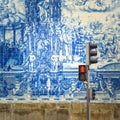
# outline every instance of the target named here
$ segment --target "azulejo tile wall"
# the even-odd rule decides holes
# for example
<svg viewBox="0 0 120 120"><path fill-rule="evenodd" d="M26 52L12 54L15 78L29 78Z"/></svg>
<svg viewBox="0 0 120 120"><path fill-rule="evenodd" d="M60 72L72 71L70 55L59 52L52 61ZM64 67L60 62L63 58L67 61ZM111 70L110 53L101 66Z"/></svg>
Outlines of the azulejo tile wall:
<svg viewBox="0 0 120 120"><path fill-rule="evenodd" d="M91 65L90 80L90 86L96 90L96 101L108 101L112 100L113 102L120 101L120 33L120 0L52 0L1 0L0 3L0 99L3 100L85 100L86 94L86 86L82 82L78 80L78 64L85 64L86 60L86 55L85 51L86 47L85 43L89 41L98 43L98 57L99 62L95 65Z"/></svg>

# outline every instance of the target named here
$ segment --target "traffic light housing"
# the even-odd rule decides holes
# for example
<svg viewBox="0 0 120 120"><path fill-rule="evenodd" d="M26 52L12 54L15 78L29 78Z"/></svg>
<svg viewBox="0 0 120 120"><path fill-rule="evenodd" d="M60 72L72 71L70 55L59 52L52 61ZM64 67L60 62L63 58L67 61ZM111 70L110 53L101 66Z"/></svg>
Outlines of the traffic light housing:
<svg viewBox="0 0 120 120"><path fill-rule="evenodd" d="M79 73L79 80L85 82L83 81L87 81L87 66L85 65L79 65L79 69L78 67L79 71L78 69Z"/></svg>
<svg viewBox="0 0 120 120"><path fill-rule="evenodd" d="M90 91L90 96L91 100L95 100L96 93L94 92L96 92L94 88L91 88Z"/></svg>
<svg viewBox="0 0 120 120"><path fill-rule="evenodd" d="M87 43L86 48L87 46L86 53L86 59L87 65L93 64L97 63L97 43L89 43L91 42Z"/></svg>

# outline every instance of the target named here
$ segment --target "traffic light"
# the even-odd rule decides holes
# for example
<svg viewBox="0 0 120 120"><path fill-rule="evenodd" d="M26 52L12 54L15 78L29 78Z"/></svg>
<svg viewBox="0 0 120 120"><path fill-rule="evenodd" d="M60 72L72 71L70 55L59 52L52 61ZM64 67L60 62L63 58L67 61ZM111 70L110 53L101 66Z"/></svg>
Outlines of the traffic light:
<svg viewBox="0 0 120 120"><path fill-rule="evenodd" d="M87 66L85 65L79 65L79 71L78 69L79 73L79 80L82 81L87 81Z"/></svg>
<svg viewBox="0 0 120 120"><path fill-rule="evenodd" d="M86 61L87 65L88 65L92 64L97 63L97 43L90 43L90 42L86 44Z"/></svg>
<svg viewBox="0 0 120 120"><path fill-rule="evenodd" d="M91 88L90 91L90 98L91 100L95 100L95 97L96 93L94 92L96 92L94 88Z"/></svg>

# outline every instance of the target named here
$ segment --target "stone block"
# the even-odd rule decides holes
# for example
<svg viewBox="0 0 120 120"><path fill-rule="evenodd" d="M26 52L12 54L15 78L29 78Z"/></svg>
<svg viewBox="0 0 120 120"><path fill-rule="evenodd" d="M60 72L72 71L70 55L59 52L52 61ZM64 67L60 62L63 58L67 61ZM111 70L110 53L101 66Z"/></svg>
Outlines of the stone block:
<svg viewBox="0 0 120 120"><path fill-rule="evenodd" d="M45 112L45 120L57 120L57 113L56 109L46 109Z"/></svg>
<svg viewBox="0 0 120 120"><path fill-rule="evenodd" d="M69 109L61 109L63 108L57 110L57 120L70 120L70 114Z"/></svg>
<svg viewBox="0 0 120 120"><path fill-rule="evenodd" d="M80 103L78 101L77 103L73 102L72 104L71 102L71 112L74 113L80 113Z"/></svg>
<svg viewBox="0 0 120 120"><path fill-rule="evenodd" d="M0 106L0 120L12 120L11 108L11 104L7 103L1 103Z"/></svg>
<svg viewBox="0 0 120 120"><path fill-rule="evenodd" d="M43 104L42 105L37 103L15 103L13 106L13 115L15 120L44 120L44 116L45 112L44 111L44 106L42 109L41 107Z"/></svg>
<svg viewBox="0 0 120 120"><path fill-rule="evenodd" d="M80 114L81 113L75 113L71 114L71 120L81 120L80 117L81 119Z"/></svg>
<svg viewBox="0 0 120 120"><path fill-rule="evenodd" d="M60 102L56 103L56 108L59 109L71 109L71 102Z"/></svg>
<svg viewBox="0 0 120 120"><path fill-rule="evenodd" d="M39 110L41 111L34 111L29 114L26 120L44 120L45 112L44 110Z"/></svg>
<svg viewBox="0 0 120 120"><path fill-rule="evenodd" d="M115 104L114 111L113 110L114 116L114 120L120 120L120 104Z"/></svg>
<svg viewBox="0 0 120 120"><path fill-rule="evenodd" d="M0 120L12 120L12 117L9 111L8 113L6 112L0 112Z"/></svg>
<svg viewBox="0 0 120 120"><path fill-rule="evenodd" d="M11 104L7 103L1 103L0 106L0 113L3 112L10 112L11 110Z"/></svg>
<svg viewBox="0 0 120 120"><path fill-rule="evenodd" d="M44 108L47 109L56 109L56 103L54 102L44 102Z"/></svg>

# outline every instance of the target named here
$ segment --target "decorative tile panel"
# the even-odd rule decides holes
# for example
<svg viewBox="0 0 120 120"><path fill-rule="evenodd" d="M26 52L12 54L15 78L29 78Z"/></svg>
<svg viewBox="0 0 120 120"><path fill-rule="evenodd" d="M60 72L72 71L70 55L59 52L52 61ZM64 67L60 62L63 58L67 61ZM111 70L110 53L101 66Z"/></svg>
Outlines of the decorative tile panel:
<svg viewBox="0 0 120 120"><path fill-rule="evenodd" d="M78 65L86 63L86 53L85 51L86 47L85 43L89 41L98 43L98 63L94 65L91 65L90 78L90 86L96 90L96 101L101 102L111 101L115 102L120 101L120 34L120 1L118 0L50 0L0 0L0 100L12 100L16 101L27 100L74 100L72 101L79 100L84 101L86 97L86 85L78 80Z"/></svg>

